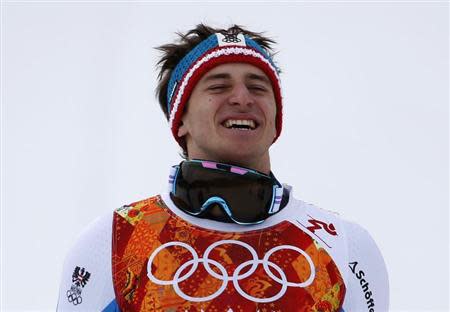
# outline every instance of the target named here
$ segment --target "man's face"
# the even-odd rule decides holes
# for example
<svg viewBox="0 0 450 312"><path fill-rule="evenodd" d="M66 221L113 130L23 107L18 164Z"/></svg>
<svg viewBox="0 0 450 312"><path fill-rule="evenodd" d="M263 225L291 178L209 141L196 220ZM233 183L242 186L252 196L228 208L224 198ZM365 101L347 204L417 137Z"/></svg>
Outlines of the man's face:
<svg viewBox="0 0 450 312"><path fill-rule="evenodd" d="M269 162L268 150L276 135L275 119L276 113L276 104L271 82L261 69L246 63L230 63L217 66L208 72L202 77L193 90L186 107L178 133L179 136L185 136L188 152L190 159L196 158L235 163L255 168L254 164L265 160Z"/></svg>

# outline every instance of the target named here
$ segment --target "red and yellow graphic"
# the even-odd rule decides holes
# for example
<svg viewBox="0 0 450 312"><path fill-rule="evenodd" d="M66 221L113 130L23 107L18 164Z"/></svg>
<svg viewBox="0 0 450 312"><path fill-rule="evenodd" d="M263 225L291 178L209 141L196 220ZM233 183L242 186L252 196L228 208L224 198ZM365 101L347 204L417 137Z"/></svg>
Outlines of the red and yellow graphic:
<svg viewBox="0 0 450 312"><path fill-rule="evenodd" d="M114 215L113 254L112 262L115 293L121 311L234 311L319 311L323 312L338 311L342 305L345 294L345 285L336 265L328 253L303 231L288 221L267 228L245 232L227 232L205 229L192 224L173 214L158 196L118 209Z"/></svg>

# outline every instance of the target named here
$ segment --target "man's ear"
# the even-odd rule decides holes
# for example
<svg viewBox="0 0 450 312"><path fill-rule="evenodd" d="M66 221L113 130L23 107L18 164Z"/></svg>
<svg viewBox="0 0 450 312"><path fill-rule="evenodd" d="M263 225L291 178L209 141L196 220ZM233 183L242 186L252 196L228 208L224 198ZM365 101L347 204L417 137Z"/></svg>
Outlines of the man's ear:
<svg viewBox="0 0 450 312"><path fill-rule="evenodd" d="M180 121L180 124L178 130L178 134L177 132L178 137L181 137L185 136L188 132L188 130L186 126L183 121L184 120Z"/></svg>

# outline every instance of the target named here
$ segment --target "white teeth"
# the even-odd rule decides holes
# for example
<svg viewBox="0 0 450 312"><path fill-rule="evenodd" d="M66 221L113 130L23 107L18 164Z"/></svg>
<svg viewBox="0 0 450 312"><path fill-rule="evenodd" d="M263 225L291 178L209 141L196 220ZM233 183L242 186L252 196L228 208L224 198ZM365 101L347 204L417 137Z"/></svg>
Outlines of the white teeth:
<svg viewBox="0 0 450 312"><path fill-rule="evenodd" d="M251 130L255 129L255 122L252 120L236 120L228 119L230 120L226 120L224 124L225 127L230 128L234 125L243 126L248 126ZM238 128L241 130L248 130L250 129L242 128Z"/></svg>

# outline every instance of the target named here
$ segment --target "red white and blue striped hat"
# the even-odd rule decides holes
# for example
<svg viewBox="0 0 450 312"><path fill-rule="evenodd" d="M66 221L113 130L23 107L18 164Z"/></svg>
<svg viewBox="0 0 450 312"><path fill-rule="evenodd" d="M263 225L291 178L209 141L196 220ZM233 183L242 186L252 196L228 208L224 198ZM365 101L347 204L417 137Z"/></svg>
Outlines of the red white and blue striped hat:
<svg viewBox="0 0 450 312"><path fill-rule="evenodd" d="M270 79L274 93L277 108L276 119L276 135L274 142L279 137L282 127L282 102L281 87L279 75L279 70L265 50L257 43L246 35L240 34L225 34L217 33L213 34L193 48L177 65L173 71L170 78L167 91L167 99L168 111L170 115L169 122L173 135L180 145L182 141L177 135L185 105L189 99L191 93L197 83L206 72L219 65L227 63L235 63L237 62L248 63L261 69L267 76Z"/></svg>

